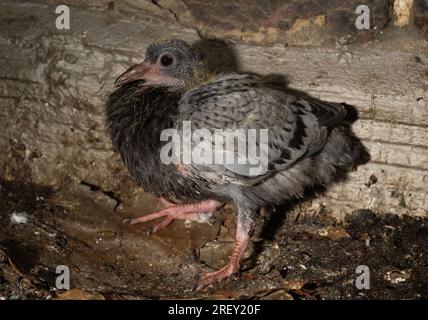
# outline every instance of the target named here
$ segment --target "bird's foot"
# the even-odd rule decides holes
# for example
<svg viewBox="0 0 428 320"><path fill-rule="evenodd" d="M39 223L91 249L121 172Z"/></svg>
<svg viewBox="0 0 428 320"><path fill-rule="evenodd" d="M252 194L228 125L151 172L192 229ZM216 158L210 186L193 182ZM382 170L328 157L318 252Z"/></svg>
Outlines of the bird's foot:
<svg viewBox="0 0 428 320"><path fill-rule="evenodd" d="M239 263L235 262L229 262L226 266L218 270L213 272L205 273L200 277L196 291L197 290L199 290L207 286L216 282L218 282L226 278L239 271L240 265Z"/></svg>
<svg viewBox="0 0 428 320"><path fill-rule="evenodd" d="M238 229L238 235L230 259L229 263L224 267L217 271L203 274L199 280L197 290L216 282L220 281L226 278L239 271L240 267L240 261L245 251L249 241L249 234L243 233Z"/></svg>
<svg viewBox="0 0 428 320"><path fill-rule="evenodd" d="M160 222L156 223L152 228L150 233L154 233L166 227L173 221L177 219L187 219L191 218L197 214L202 213L210 213L214 212L217 208L221 207L223 204L215 200L208 200L196 203L188 204L174 204L162 198L161 201L166 207L165 209L137 218L124 220L125 223L134 224L151 221L159 218L163 218Z"/></svg>

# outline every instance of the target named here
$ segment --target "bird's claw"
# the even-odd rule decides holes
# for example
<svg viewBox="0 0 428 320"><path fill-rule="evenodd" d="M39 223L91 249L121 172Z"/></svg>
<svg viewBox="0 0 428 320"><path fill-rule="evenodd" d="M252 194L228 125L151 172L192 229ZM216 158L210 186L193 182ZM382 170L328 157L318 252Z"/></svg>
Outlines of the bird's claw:
<svg viewBox="0 0 428 320"><path fill-rule="evenodd" d="M153 226L147 231L147 235L150 236L167 226L173 219L164 219L157 223ZM122 223L132 225L137 223L139 222L134 220L136 219L131 218L127 218L122 221Z"/></svg>
<svg viewBox="0 0 428 320"><path fill-rule="evenodd" d="M196 291L198 291L205 287L229 277L239 271L239 264L238 266L233 264L229 264L219 270L212 272L202 274L198 282L196 289Z"/></svg>
<svg viewBox="0 0 428 320"><path fill-rule="evenodd" d="M158 231L156 227L157 226L153 226L152 228L151 226L147 232L147 235L150 236L157 232Z"/></svg>

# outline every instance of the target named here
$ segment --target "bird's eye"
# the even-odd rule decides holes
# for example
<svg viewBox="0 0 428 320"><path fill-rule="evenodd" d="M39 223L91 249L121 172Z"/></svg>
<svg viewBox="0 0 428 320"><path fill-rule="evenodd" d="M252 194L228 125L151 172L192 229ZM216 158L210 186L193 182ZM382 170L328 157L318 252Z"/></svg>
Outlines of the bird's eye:
<svg viewBox="0 0 428 320"><path fill-rule="evenodd" d="M164 53L166 54L161 55L159 59L160 63L163 67L168 67L172 65L175 61L175 57L168 53Z"/></svg>

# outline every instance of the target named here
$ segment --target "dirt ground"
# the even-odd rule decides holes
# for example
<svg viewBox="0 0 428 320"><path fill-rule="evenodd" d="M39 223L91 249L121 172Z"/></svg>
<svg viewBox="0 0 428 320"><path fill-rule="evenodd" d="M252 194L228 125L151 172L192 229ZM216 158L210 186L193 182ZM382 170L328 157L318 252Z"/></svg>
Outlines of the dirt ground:
<svg viewBox="0 0 428 320"><path fill-rule="evenodd" d="M201 272L220 267L226 262L232 246L235 229L235 216L232 208L223 209L210 218L210 224L178 221L156 234L148 236L149 225L130 226L122 223L124 218L149 212L160 207L155 201L142 195L138 203L124 204L112 194L106 193L93 186L82 184L66 189L56 190L15 182L0 181L0 299L169 299L173 298L198 299L428 299L428 263L427 259L428 229L426 218L390 215L377 215L367 210L359 210L349 215L345 223L340 223L324 214L286 215L286 208L263 214L260 223L243 263L240 275L199 291L193 290ZM69 266L71 275L71 291L55 289L56 268L59 264ZM360 265L368 266L370 274L370 289L357 289L355 282L359 275L355 269Z"/></svg>

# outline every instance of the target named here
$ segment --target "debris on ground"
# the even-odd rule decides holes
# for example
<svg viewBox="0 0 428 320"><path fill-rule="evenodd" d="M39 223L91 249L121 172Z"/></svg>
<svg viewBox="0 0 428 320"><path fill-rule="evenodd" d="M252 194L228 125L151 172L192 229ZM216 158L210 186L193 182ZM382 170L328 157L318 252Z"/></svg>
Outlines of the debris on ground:
<svg viewBox="0 0 428 320"><path fill-rule="evenodd" d="M233 242L235 224L233 210L227 207L214 215L210 224L192 222L189 228L179 220L157 234L147 236L150 225L128 226L121 221L131 215L139 215L158 208L158 203L145 199L143 204L127 205L110 199L99 191L85 186L54 191L48 188L16 182L0 181L0 299L222 299L424 299L428 298L428 272L427 267L428 227L426 218L374 213L365 209L352 212L342 224L323 214L293 221L279 210L264 220L277 221L273 230L260 230L254 235L252 243L246 254L240 274L215 285L199 291L192 290L201 272L222 266L228 258ZM70 289L56 288L57 266L67 266L70 271ZM357 289L358 266L367 266L370 274L370 289Z"/></svg>

